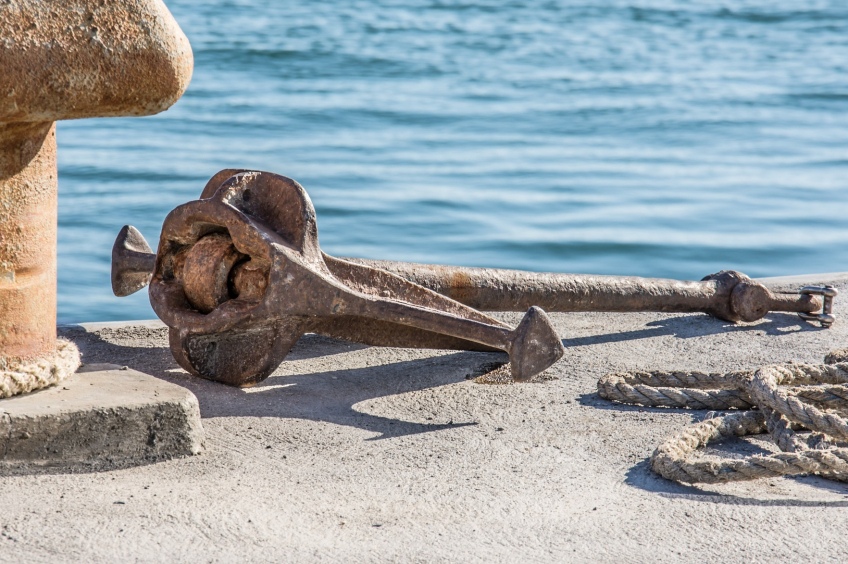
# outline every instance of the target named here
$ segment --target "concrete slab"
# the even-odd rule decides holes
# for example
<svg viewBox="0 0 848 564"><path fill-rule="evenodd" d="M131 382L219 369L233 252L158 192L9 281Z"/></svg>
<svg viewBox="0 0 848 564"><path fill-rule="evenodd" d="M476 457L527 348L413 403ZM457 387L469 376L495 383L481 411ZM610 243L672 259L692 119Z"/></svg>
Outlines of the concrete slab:
<svg viewBox="0 0 848 564"><path fill-rule="evenodd" d="M703 315L553 314L567 349L567 355L548 372L549 380L537 384L479 385L472 378L507 358L493 353L370 348L313 336L305 336L273 376L253 389L235 389L193 378L177 367L167 348L167 331L159 324L64 328L62 334L79 344L85 362L115 362L189 388L199 399L208 450L204 454L146 466L82 475L13 476L0 478L0 558L1 562L114 561L466 561L471 562L556 561L695 562L844 561L848 555L848 485L811 477L697 487L682 486L657 477L647 467L647 458L665 437L706 416L705 412L620 406L598 398L595 381L606 372L633 369L680 369L733 370L792 360L817 363L830 350L848 346L848 318L827 330L787 314L773 314L756 323L733 325ZM755 441L716 446L731 454L771 449L767 443ZM847 283L840 281L836 310L841 313ZM516 323L521 314L503 316Z"/></svg>
<svg viewBox="0 0 848 564"><path fill-rule="evenodd" d="M99 470L126 466L199 453L202 449L202 430L197 399L186 389L139 372L112 364L83 365L80 371L56 386L33 393L0 401L0 473L19 473Z"/></svg>

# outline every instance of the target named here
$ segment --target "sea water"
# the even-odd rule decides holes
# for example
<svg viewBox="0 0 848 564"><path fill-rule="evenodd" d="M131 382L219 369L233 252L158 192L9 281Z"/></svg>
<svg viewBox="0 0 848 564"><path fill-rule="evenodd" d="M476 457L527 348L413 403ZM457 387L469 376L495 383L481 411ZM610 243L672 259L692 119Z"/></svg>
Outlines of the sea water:
<svg viewBox="0 0 848 564"><path fill-rule="evenodd" d="M516 1L378 0L295 1L249 0L171 0L166 3L191 41L196 64L187 94L167 112L154 117L70 121L59 124L59 322L153 318L145 291L121 300L111 295L109 279L111 242L123 224L134 224L156 245L162 220L173 207L197 197L209 176L226 167L265 169L295 178L307 189L317 210L321 246L333 255L553 271L695 278L729 267L757 277L848 270L848 2L836 0L681 1L669 0Z"/></svg>

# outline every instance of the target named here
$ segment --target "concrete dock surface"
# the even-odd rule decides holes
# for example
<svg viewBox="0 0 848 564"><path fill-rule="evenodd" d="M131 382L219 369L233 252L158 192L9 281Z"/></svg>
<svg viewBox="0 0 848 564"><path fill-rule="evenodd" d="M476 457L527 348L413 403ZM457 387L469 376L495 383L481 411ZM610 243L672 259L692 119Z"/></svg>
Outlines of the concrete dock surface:
<svg viewBox="0 0 848 564"><path fill-rule="evenodd" d="M537 382L526 384L480 384L474 379L506 361L505 354L372 348L311 335L304 337L274 375L255 388L237 389L195 378L178 368L167 347L167 329L157 322L64 326L59 332L79 345L85 362L118 364L188 388L198 398L205 435L204 453L138 467L87 473L44 473L0 476L0 562L232 562L329 561L600 562L823 562L848 560L848 484L813 477L768 479L724 485L683 486L653 475L646 462L662 439L705 417L706 412L621 406L597 397L596 380L606 372L639 369L737 370L790 361L818 363L829 350L848 347L848 317L826 330L790 314L771 314L757 323L735 325L700 314L552 314L568 353ZM718 444L716 452L740 455L776 449L765 441ZM848 295L846 278L833 275L841 294L835 302L838 316ZM796 278L790 285L828 280ZM515 324L521 313L502 315Z"/></svg>

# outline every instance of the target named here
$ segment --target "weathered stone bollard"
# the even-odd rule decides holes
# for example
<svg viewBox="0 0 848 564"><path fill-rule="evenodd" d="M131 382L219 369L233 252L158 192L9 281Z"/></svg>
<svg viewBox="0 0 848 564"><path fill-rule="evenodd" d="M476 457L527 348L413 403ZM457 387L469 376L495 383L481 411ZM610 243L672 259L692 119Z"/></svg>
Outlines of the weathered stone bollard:
<svg viewBox="0 0 848 564"><path fill-rule="evenodd" d="M35 0L8 0L0 4L0 359L33 360L50 357L56 350L56 281L57 183L55 122L62 119L156 114L171 106L184 92L192 75L193 59L189 42L161 0L66 0L58 3Z"/></svg>

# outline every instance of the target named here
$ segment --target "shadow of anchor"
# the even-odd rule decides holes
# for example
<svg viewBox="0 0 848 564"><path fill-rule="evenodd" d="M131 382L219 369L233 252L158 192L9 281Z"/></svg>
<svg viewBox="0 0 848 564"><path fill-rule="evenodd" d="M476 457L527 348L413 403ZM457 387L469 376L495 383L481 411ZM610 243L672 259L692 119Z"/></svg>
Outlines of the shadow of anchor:
<svg viewBox="0 0 848 564"><path fill-rule="evenodd" d="M357 408L358 404L379 398L424 390L462 382L508 361L506 353L465 352L358 368L349 368L302 374L274 375L259 385L249 388L235 388L188 375L180 369L167 347L143 345L135 347L116 344L79 328L63 328L62 335L75 341L82 352L86 363L105 362L124 365L189 389L198 398L202 418L249 417L268 417L326 422L365 430L378 434L366 440L390 438L474 425L477 422L416 422L370 414ZM314 335L306 335L281 367L285 370L293 361L319 356L326 357L365 348L361 345ZM166 340L166 329L162 328L157 338Z"/></svg>
<svg viewBox="0 0 848 564"><path fill-rule="evenodd" d="M757 331L764 332L770 336L782 336L799 332L820 331L824 329L800 319L797 315L782 313L771 313L761 320L753 323L731 323L701 314L689 314L648 322L645 329L566 339L562 339L565 347L605 344L662 336L672 336L683 339L700 337L714 334Z"/></svg>

